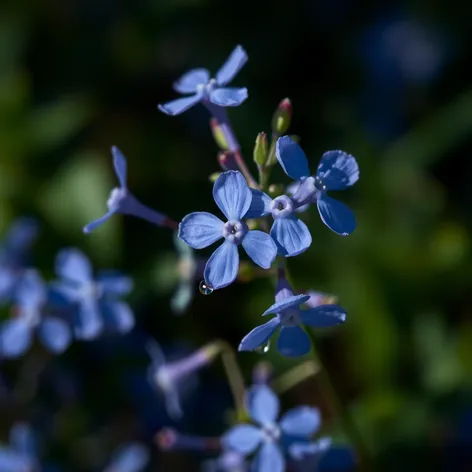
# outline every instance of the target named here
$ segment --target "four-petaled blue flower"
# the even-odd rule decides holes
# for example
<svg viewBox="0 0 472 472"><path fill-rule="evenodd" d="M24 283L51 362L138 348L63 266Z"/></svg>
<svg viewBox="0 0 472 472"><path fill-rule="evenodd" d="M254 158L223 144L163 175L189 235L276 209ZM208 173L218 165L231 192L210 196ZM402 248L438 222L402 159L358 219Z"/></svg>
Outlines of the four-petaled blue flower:
<svg viewBox="0 0 472 472"><path fill-rule="evenodd" d="M38 470L38 461L36 451L36 441L31 427L25 423L15 423L10 430L10 445L6 446L0 445L0 470L3 472L33 472Z"/></svg>
<svg viewBox="0 0 472 472"><path fill-rule="evenodd" d="M265 269L270 267L277 254L277 248L271 237L267 234L257 230L249 231L246 223L242 221L251 206L252 194L245 179L239 171L228 171L221 174L216 181L213 188L213 196L216 203L229 221L225 223L211 213L203 212L192 213L184 217L179 226L179 237L190 246L196 249L205 248L222 238L226 239L223 243L210 257L205 267L204 274L205 281L212 289L218 289L229 285L237 278L239 263L238 244L242 245L249 256L256 264Z"/></svg>
<svg viewBox="0 0 472 472"><path fill-rule="evenodd" d="M18 285L15 296L16 301L14 318L3 323L0 328L0 354L7 358L14 358L20 356L31 346L33 331L37 330L38 336L44 346L51 352L55 354L61 353L70 345L72 338L71 330L67 322L55 316L48 315L47 302L47 289L37 270L30 269L24 273Z"/></svg>
<svg viewBox="0 0 472 472"><path fill-rule="evenodd" d="M103 472L141 472L147 465L150 459L150 455L148 449L140 443L132 442L123 445L114 453L110 462Z"/></svg>
<svg viewBox="0 0 472 472"><path fill-rule="evenodd" d="M359 179L359 172L358 165L354 157L342 151L329 151L323 154L315 176L310 175L307 158L299 145L288 136L283 136L276 142L276 157L287 175L293 179L301 182L297 190L291 198L297 208L309 203L316 202L322 221L333 231L344 236L351 234L356 226L354 214L346 205L328 196L326 191L335 190L343 190L353 185Z"/></svg>
<svg viewBox="0 0 472 472"><path fill-rule="evenodd" d="M343 308L337 305L322 305L312 309L301 310L300 305L308 301L310 296L305 294L295 295L290 285L284 278L280 278L276 290L275 299L276 303L264 312L263 316L276 313L276 317L264 324L255 328L243 338L238 349L240 351L251 351L267 344L272 335L280 328L280 332L277 347L282 356L293 357L301 356L309 352L311 344L309 338L300 325L304 324L311 327L330 327L344 322L346 318L346 313Z"/></svg>
<svg viewBox="0 0 472 472"><path fill-rule="evenodd" d="M316 408L305 406L296 407L286 412L278 422L279 410L279 400L270 388L264 385L257 385L249 389L247 393L247 406L250 418L259 425L241 424L235 426L222 437L222 445L245 456L257 452L252 464L251 470L255 472L285 472L285 458L283 454L287 451L290 455L298 443L303 450L308 446L311 437L319 428L321 421L319 412Z"/></svg>
<svg viewBox="0 0 472 472"><path fill-rule="evenodd" d="M93 280L93 273L91 264L87 257L80 251L76 249L66 249L59 252L56 258L56 274L62 279L53 285L54 289L68 301L75 305L74 327L75 335L78 339L87 340L95 339L102 333L103 329L115 332L126 333L134 327L134 317L129 305L118 298L131 292L132 282L130 278L113 271L104 271L98 275L97 280Z"/></svg>
<svg viewBox="0 0 472 472"><path fill-rule="evenodd" d="M248 59L245 51L239 44L233 51L227 60L218 71L215 78L210 80L210 75L209 71L203 68L198 68L190 70L174 83L174 89L179 93L193 95L183 98L177 99L167 103L158 105L159 110L169 115L177 115L187 110L199 102L207 103L209 102L220 107L237 106L244 102L248 96L247 92L247 88L242 88L224 87L230 83Z"/></svg>

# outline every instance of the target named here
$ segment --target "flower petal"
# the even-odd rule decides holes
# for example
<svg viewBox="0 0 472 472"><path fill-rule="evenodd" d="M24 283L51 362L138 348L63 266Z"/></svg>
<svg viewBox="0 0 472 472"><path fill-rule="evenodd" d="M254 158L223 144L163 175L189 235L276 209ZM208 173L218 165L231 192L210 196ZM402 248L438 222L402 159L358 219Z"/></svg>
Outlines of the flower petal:
<svg viewBox="0 0 472 472"><path fill-rule="evenodd" d="M262 439L262 434L261 430L253 425L247 424L241 424L233 427L222 437L221 441L225 448L238 452L244 455L248 455L254 451L260 443Z"/></svg>
<svg viewBox="0 0 472 472"><path fill-rule="evenodd" d="M256 230L252 230L247 233L242 241L242 245L250 258L252 259L254 263L265 269L269 269L277 254L277 248L272 238L266 233Z"/></svg>
<svg viewBox="0 0 472 472"><path fill-rule="evenodd" d="M217 217L207 212L196 212L185 216L179 224L178 237L188 245L196 249L202 249L212 244L223 237L223 227L224 223Z"/></svg>
<svg viewBox="0 0 472 472"><path fill-rule="evenodd" d="M286 194L292 197L296 194L301 184L301 181L295 181L287 186L286 189ZM296 207L295 212L300 213L305 212L309 207L310 205L311 204L307 203Z"/></svg>
<svg viewBox="0 0 472 472"><path fill-rule="evenodd" d="M216 76L216 81L219 86L223 86L231 82L236 75L243 66L247 62L248 58L246 52L242 47L243 46L238 45L232 52L226 61L221 68L217 71Z"/></svg>
<svg viewBox="0 0 472 472"><path fill-rule="evenodd" d="M216 203L228 220L241 220L247 212L251 204L252 198L252 194L246 181L242 174L238 171L225 171L217 179L213 187L213 197Z"/></svg>
<svg viewBox="0 0 472 472"><path fill-rule="evenodd" d="M122 153L117 146L112 146L111 151L112 151L114 168L120 184L121 188L126 188L127 184L127 162L125 157Z"/></svg>
<svg viewBox="0 0 472 472"><path fill-rule="evenodd" d="M27 472L33 469L33 465L31 460L27 457L22 454L20 454L13 450L2 446L0 446L0 470L3 472L17 472L22 471Z"/></svg>
<svg viewBox="0 0 472 472"><path fill-rule="evenodd" d="M42 343L48 350L54 354L59 354L65 351L71 343L72 339L72 335L70 327L65 321L55 317L48 317L50 316L44 318L38 327L38 336Z"/></svg>
<svg viewBox="0 0 472 472"><path fill-rule="evenodd" d="M279 423L280 426L283 432L288 435L308 438L317 432L321 424L321 417L319 409L307 406L300 406L290 410L283 415Z"/></svg>
<svg viewBox="0 0 472 472"><path fill-rule="evenodd" d="M294 180L299 180L302 178L310 175L307 158L300 146L288 136L283 136L277 140L276 147L276 156L285 173Z"/></svg>
<svg viewBox="0 0 472 472"><path fill-rule="evenodd" d="M237 277L239 266L239 256L237 247L235 244L228 242L224 242L221 246L216 249L209 259L204 270L204 278L206 283L213 289L217 289L225 287L231 284Z"/></svg>
<svg viewBox="0 0 472 472"><path fill-rule="evenodd" d="M309 295L303 294L298 294L300 295L295 295L284 298L282 300L275 303L264 312L262 316L270 314L279 313L285 310L299 305L305 302L310 298Z"/></svg>
<svg viewBox="0 0 472 472"><path fill-rule="evenodd" d="M101 315L98 309L97 301L93 300L83 300L80 304L75 315L74 332L77 339L86 340L92 340L97 338L101 333L103 329L103 323Z"/></svg>
<svg viewBox="0 0 472 472"><path fill-rule="evenodd" d="M106 329L111 332L124 334L130 331L135 326L135 319L132 311L128 304L124 302L112 300L103 300L100 304L101 311Z"/></svg>
<svg viewBox="0 0 472 472"><path fill-rule="evenodd" d="M28 423L22 422L16 422L12 427L9 435L10 443L15 450L25 456L33 457L36 453L36 440L33 431L31 427Z"/></svg>
<svg viewBox="0 0 472 472"><path fill-rule="evenodd" d="M17 318L19 319L8 320L3 323L0 328L0 353L2 357L9 358L15 358L20 356L30 347L32 340L32 330L28 323L23 318Z"/></svg>
<svg viewBox="0 0 472 472"><path fill-rule="evenodd" d="M107 270L109 271L102 271L98 274L97 278L97 282L100 288L105 294L118 295L126 295L132 290L133 286L133 282L131 278L117 271Z"/></svg>
<svg viewBox="0 0 472 472"><path fill-rule="evenodd" d="M320 216L322 220L330 229L338 234L346 236L352 233L356 226L355 216L351 209L344 204L324 194L317 200L317 204Z"/></svg>
<svg viewBox="0 0 472 472"><path fill-rule="evenodd" d="M329 437L322 437L314 441L308 443L304 442L297 442L291 443L288 447L288 453L290 457L297 461L304 461L301 463L306 463L308 469L310 463L311 469L307 470L321 470L314 464L318 464L322 454L328 450L332 443L332 439ZM338 469L335 470L353 470L350 468L345 469L343 468Z"/></svg>
<svg viewBox="0 0 472 472"><path fill-rule="evenodd" d="M86 235L90 233L97 228L107 221L110 217L116 213L117 213L117 209L113 209L108 211L105 215L91 222L83 227L83 231Z"/></svg>
<svg viewBox="0 0 472 472"><path fill-rule="evenodd" d="M294 294L293 289L285 277L279 277L278 280L275 293L275 301L277 302L281 302L286 299L294 296Z"/></svg>
<svg viewBox="0 0 472 472"><path fill-rule="evenodd" d="M178 79L173 85L174 90L178 92L178 93L187 94L195 93L198 85L203 84L207 84L210 79L210 74L208 70L203 68L196 68L187 72Z"/></svg>
<svg viewBox="0 0 472 472"><path fill-rule="evenodd" d="M309 230L305 223L293 215L290 217L275 219L270 232L270 235L276 243L279 254L285 257L292 257L300 254L307 250L313 241Z"/></svg>
<svg viewBox="0 0 472 472"><path fill-rule="evenodd" d="M272 212L270 207L272 200L268 195L261 191L256 189L250 188L252 194L252 198L250 208L244 216L245 219L257 218L267 215Z"/></svg>
<svg viewBox="0 0 472 472"><path fill-rule="evenodd" d="M359 179L359 170L357 162L353 156L342 151L337 150L335 151L329 151L324 153L319 164L316 175L319 176L328 190L342 190L354 184Z"/></svg>
<svg viewBox="0 0 472 472"><path fill-rule="evenodd" d="M159 110L168 115L173 116L180 114L184 112L201 101L201 94L196 94L189 97L180 98L163 104L159 104L158 107Z"/></svg>
<svg viewBox="0 0 472 472"><path fill-rule="evenodd" d="M140 472L148 463L150 459L150 455L148 449L139 443L128 443L121 447L114 453L110 463L105 469L104 472Z"/></svg>
<svg viewBox="0 0 472 472"><path fill-rule="evenodd" d="M298 326L283 326L281 329L277 346L281 355L288 357L296 357L305 355L310 351L311 345L308 335Z"/></svg>
<svg viewBox="0 0 472 472"><path fill-rule="evenodd" d="M255 385L248 389L246 395L246 403L251 419L263 426L268 425L272 425L276 422L279 412L279 406L280 408L279 400L276 394L266 385L260 384L262 385Z"/></svg>
<svg viewBox="0 0 472 472"><path fill-rule="evenodd" d="M280 325L280 321L277 316L266 323L262 325L255 328L243 338L238 348L238 351L252 351L266 344L270 338L274 333Z"/></svg>
<svg viewBox="0 0 472 472"><path fill-rule="evenodd" d="M274 442L265 442L262 446L255 458L252 467L251 472L284 472L285 468L285 460L278 444Z"/></svg>
<svg viewBox="0 0 472 472"><path fill-rule="evenodd" d="M79 250L74 248L61 250L56 256L55 267L56 274L62 278L81 284L92 280L92 267L90 262L84 253Z"/></svg>
<svg viewBox="0 0 472 472"><path fill-rule="evenodd" d="M248 97L248 92L247 88L217 88L210 93L209 100L214 104L223 107L232 107L241 105Z"/></svg>
<svg viewBox="0 0 472 472"><path fill-rule="evenodd" d="M314 327L329 327L344 323L347 315L344 309L337 305L322 305L309 310L300 310L301 321L306 325Z"/></svg>
<svg viewBox="0 0 472 472"><path fill-rule="evenodd" d="M26 271L20 279L16 291L15 298L17 302L23 309L34 310L40 309L47 299L47 292L45 284L37 270L32 269Z"/></svg>

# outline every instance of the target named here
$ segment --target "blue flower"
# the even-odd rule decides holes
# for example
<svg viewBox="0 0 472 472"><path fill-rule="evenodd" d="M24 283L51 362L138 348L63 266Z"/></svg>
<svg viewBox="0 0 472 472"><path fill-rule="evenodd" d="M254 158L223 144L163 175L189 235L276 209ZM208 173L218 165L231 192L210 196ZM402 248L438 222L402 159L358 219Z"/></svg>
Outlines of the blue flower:
<svg viewBox="0 0 472 472"><path fill-rule="evenodd" d="M148 449L140 443L132 442L122 446L114 453L108 466L104 470L104 472L140 472L146 467L150 459L150 455Z"/></svg>
<svg viewBox="0 0 472 472"><path fill-rule="evenodd" d="M54 354L62 353L70 344L72 340L71 329L65 321L57 317L48 315L46 306L47 298L47 289L37 270L31 269L25 272L19 283L15 296L16 303L15 308L15 318L4 322L0 328L0 352L4 357L13 358L20 356L31 346L33 331L36 330L40 340L47 349Z"/></svg>
<svg viewBox="0 0 472 472"><path fill-rule="evenodd" d="M210 102L220 107L237 106L244 102L248 96L247 92L247 88L240 88L224 87L230 83L248 59L245 51L239 44L233 51L227 60L218 71L215 78L210 80L210 74L208 70L202 68L192 69L181 77L178 81L174 83L174 89L179 93L192 95L166 103L158 105L159 110L169 115L174 116L179 114L187 110L200 102L206 103Z"/></svg>
<svg viewBox="0 0 472 472"><path fill-rule="evenodd" d="M66 249L59 252L56 258L55 269L61 280L53 285L53 288L67 300L76 306L74 324L75 335L78 339L87 340L95 339L105 330L122 333L130 331L134 326L134 316L128 304L118 299L130 292L132 288L132 283L131 279L119 273L112 271L104 271L98 275L97 280L93 280L93 273L91 263L85 255L77 249Z"/></svg>
<svg viewBox="0 0 472 472"><path fill-rule="evenodd" d="M275 296L276 303L264 312L263 316L276 313L276 317L264 324L255 328L243 338L238 349L240 351L251 351L267 344L269 340L280 327L280 333L277 345L278 350L283 356L292 357L301 356L309 352L311 346L309 337L299 325L303 324L313 327L329 327L345 322L346 314L343 308L337 305L323 305L307 310L301 310L300 305L307 302L311 296L305 294L295 295L291 287L285 278L279 278Z"/></svg>
<svg viewBox="0 0 472 472"><path fill-rule="evenodd" d="M288 136L283 136L276 142L276 157L287 175L293 179L301 182L296 192L291 198L296 208L306 204L316 202L322 221L333 231L344 236L352 233L356 226L354 214L346 205L328 196L326 191L333 190L342 190L353 185L359 179L359 172L358 165L354 157L342 151L329 151L323 154L315 176L310 176L307 159L301 147Z"/></svg>
<svg viewBox="0 0 472 472"><path fill-rule="evenodd" d="M270 388L264 385L254 386L248 390L246 400L249 416L258 426L250 424L241 424L235 426L222 437L222 445L245 456L257 452L253 461L251 470L255 472L284 472L285 468L284 452L287 451L290 455L292 450L298 451L295 445L299 444L301 449L307 448L311 437L319 429L321 421L319 412L316 408L305 406L296 407L285 413L279 421L277 421L279 414L279 400Z"/></svg>
<svg viewBox="0 0 472 472"><path fill-rule="evenodd" d="M31 427L25 423L15 423L10 430L10 446L4 446L0 445L0 470L3 472L32 472L37 469L36 442Z"/></svg>
<svg viewBox="0 0 472 472"><path fill-rule="evenodd" d="M277 247L269 235L260 231L249 231L247 225L242 221L250 207L252 199L252 194L242 174L237 171L228 171L221 174L216 181L213 188L213 196L216 203L229 221L225 223L211 213L203 212L192 213L184 217L179 226L179 237L187 244L196 249L204 248L223 238L225 239L222 245L211 255L204 269L204 277L206 284L215 290L229 285L236 279L239 266L239 256L237 246L241 243L249 256L256 264L265 269L270 267L277 254Z"/></svg>
<svg viewBox="0 0 472 472"><path fill-rule="evenodd" d="M107 202L108 212L100 218L86 225L83 229L84 233L90 233L109 219L113 215L117 213L134 216L145 220L158 226L172 226L172 222L164 215L155 211L144 205L131 194L127 187L127 165L126 158L116 146L111 147L114 167L120 186L113 189L110 194L109 198Z"/></svg>
<svg viewBox="0 0 472 472"><path fill-rule="evenodd" d="M243 455L235 451L228 449L226 449L215 459L208 460L204 462L202 468L203 472L244 472L249 470L248 465Z"/></svg>

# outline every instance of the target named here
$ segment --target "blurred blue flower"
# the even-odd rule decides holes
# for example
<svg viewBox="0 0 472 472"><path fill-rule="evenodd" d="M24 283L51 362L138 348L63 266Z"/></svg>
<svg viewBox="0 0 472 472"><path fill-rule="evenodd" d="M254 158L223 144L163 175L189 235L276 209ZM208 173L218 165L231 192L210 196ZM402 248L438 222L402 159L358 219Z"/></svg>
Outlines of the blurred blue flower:
<svg viewBox="0 0 472 472"><path fill-rule="evenodd" d="M236 451L225 449L217 458L205 461L202 466L202 472L245 472L249 471L249 466L245 458L245 456Z"/></svg>
<svg viewBox="0 0 472 472"><path fill-rule="evenodd" d="M114 271L102 271L94 281L92 267L88 258L78 249L71 248L60 251L56 257L55 270L61 280L53 284L53 289L64 297L67 301L75 305L73 325L76 338L84 340L91 340L97 338L103 330L121 333L126 333L134 327L134 317L129 305L119 299L129 293L132 288L132 282L130 278Z"/></svg>
<svg viewBox="0 0 472 472"><path fill-rule="evenodd" d="M18 219L11 225L4 238L0 243L0 303L9 301L13 295L16 284L24 269L28 250L38 234L38 225L35 219L23 217Z"/></svg>
<svg viewBox="0 0 472 472"><path fill-rule="evenodd" d="M84 233L89 233L104 223L113 215L117 213L138 217L158 226L167 226L171 224L168 218L164 215L155 211L144 205L131 194L127 187L127 165L126 158L116 146L111 147L113 158L113 162L115 170L120 186L113 189L110 194L109 198L107 202L108 212L100 218L86 225L83 229Z"/></svg>
<svg viewBox="0 0 472 472"><path fill-rule="evenodd" d="M148 449L140 443L132 442L123 445L114 453L110 462L105 468L103 472L140 472L149 464L150 456Z"/></svg>
<svg viewBox="0 0 472 472"><path fill-rule="evenodd" d="M13 425L10 431L10 444L7 446L0 445L0 472L33 472L38 471L38 463L36 451L36 443L33 432L30 426L26 423L18 422Z"/></svg>
<svg viewBox="0 0 472 472"><path fill-rule="evenodd" d="M261 315L276 314L276 317L264 324L255 328L243 338L239 346L238 351L252 351L267 344L276 331L280 328L280 333L277 345L278 350L283 356L292 357L301 356L309 352L311 346L310 339L300 325L304 324L312 327L328 327L343 323L346 318L346 313L343 308L337 305L323 305L309 310L301 310L300 305L307 302L311 298L307 294L294 295L292 288L284 277L279 277L275 295L275 303Z"/></svg>
<svg viewBox="0 0 472 472"><path fill-rule="evenodd" d="M2 323L0 327L0 354L7 358L14 358L24 354L31 345L32 341L33 331L36 330L39 338L44 347L54 354L59 354L68 348L72 340L71 328L67 322L57 317L48 314L47 301L47 287L36 270L30 269L25 272L19 281L15 296L15 317Z"/></svg>
<svg viewBox="0 0 472 472"><path fill-rule="evenodd" d="M224 87L230 83L248 59L245 51L239 44L233 51L227 60L218 71L215 78L210 80L210 74L208 70L202 68L192 69L174 83L174 88L177 92L182 94L191 95L183 98L177 99L167 103L158 105L159 110L169 115L174 116L179 114L187 110L200 102L210 102L220 107L237 106L244 102L248 96L247 92L247 88L240 88Z"/></svg>
<svg viewBox="0 0 472 472"><path fill-rule="evenodd" d="M354 184L359 179L359 171L357 163L354 157L342 151L329 151L323 154L315 176L310 176L307 159L301 147L287 135L278 139L276 146L276 156L285 173L294 180L301 181L297 190L291 198L296 208L306 204L316 202L322 221L333 231L344 236L352 233L356 226L354 214L346 205L326 195L328 190L343 190Z"/></svg>
<svg viewBox="0 0 472 472"><path fill-rule="evenodd" d="M265 269L270 267L277 254L277 247L269 235L260 231L249 231L247 225L242 221L250 207L252 199L252 194L245 179L239 171L228 171L221 174L216 181L213 188L213 196L216 203L228 220L225 224L218 217L206 212L196 212L185 216L179 226L179 237L187 244L196 249L203 249L224 237L224 243L211 255L205 267L204 278L207 285L213 289L225 288L236 279L239 267L239 256L237 246L241 243L248 255L256 264Z"/></svg>

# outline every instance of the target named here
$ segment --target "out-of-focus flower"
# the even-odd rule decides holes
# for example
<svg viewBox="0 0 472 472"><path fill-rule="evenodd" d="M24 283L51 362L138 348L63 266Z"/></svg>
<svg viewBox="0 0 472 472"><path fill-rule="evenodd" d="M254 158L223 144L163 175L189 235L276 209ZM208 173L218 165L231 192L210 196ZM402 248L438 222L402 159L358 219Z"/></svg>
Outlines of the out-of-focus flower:
<svg viewBox="0 0 472 472"><path fill-rule="evenodd" d="M148 449L140 443L132 442L123 445L114 453L110 462L105 468L103 472L141 472L147 465L150 459L150 455Z"/></svg>
<svg viewBox="0 0 472 472"><path fill-rule="evenodd" d="M249 472L249 465L245 458L245 456L235 451L229 449L225 449L217 458L205 461L202 465L202 472Z"/></svg>
<svg viewBox="0 0 472 472"><path fill-rule="evenodd" d="M10 444L7 446L0 445L0 470L3 472L37 472L39 466L36 453L36 441L31 427L25 423L20 422L14 424L10 431Z"/></svg>

